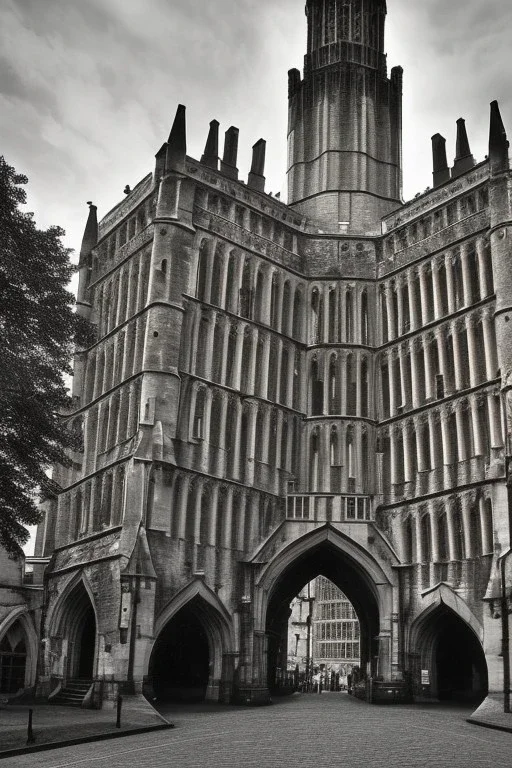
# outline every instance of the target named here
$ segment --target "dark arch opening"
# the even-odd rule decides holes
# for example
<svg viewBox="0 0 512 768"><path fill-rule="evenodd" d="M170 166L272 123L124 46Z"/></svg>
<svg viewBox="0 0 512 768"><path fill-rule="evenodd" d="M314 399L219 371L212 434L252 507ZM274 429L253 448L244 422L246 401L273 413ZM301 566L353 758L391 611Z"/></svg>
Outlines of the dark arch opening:
<svg viewBox="0 0 512 768"><path fill-rule="evenodd" d="M79 630L79 644L78 667L77 671L79 679L90 680L93 678L93 672L96 632L96 622L93 607L89 606L83 619L81 627Z"/></svg>
<svg viewBox="0 0 512 768"><path fill-rule="evenodd" d="M481 644L471 629L455 614L448 610L442 612L438 634L436 641L435 655L437 694L440 700L466 701L472 704L480 703L487 696L488 684L487 665Z"/></svg>
<svg viewBox="0 0 512 768"><path fill-rule="evenodd" d="M202 623L189 605L179 611L168 623L161 632L155 644L151 657L149 670L153 685L154 693L158 701L199 702L205 700L210 671L210 652L208 636Z"/></svg>
<svg viewBox="0 0 512 768"><path fill-rule="evenodd" d="M310 582L318 576L324 576L343 592L355 609L360 627L360 666L363 671L370 670L372 675L379 675L377 667L379 624L379 611L375 595L370 585L368 576L360 565L350 557L342 553L329 543L322 543L295 560L282 575L270 596L267 610L266 629L268 640L268 660L267 671L269 689L273 689L278 670L286 663L288 631L291 601Z"/></svg>
<svg viewBox="0 0 512 768"><path fill-rule="evenodd" d="M415 693L426 694L443 701L450 700L456 702L477 705L484 699L488 692L488 673L486 660L480 641L471 628L453 611L443 604L433 611L426 623L420 639L420 653L417 658L421 665L421 670L416 668ZM425 688L425 671L428 683Z"/></svg>

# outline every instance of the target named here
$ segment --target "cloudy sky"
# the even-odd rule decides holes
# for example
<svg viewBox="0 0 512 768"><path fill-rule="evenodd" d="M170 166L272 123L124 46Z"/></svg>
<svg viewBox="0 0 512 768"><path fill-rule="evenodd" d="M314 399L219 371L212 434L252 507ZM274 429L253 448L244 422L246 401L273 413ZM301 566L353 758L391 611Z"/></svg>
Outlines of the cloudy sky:
<svg viewBox="0 0 512 768"><path fill-rule="evenodd" d="M40 227L57 223L67 231L66 244L79 249L89 199L95 201L102 216L122 197L125 184L133 185L153 168L153 156L167 137L177 103L187 104L189 155L201 157L210 119L219 119L222 132L233 124L240 128L240 171L246 177L252 144L261 136L267 139L267 190L284 190L286 128L287 69L301 66L305 47L304 0L0 0L0 77L1 151L9 162L29 177L29 209L34 211ZM473 152L479 161L486 153L489 102L497 97L512 135L512 70L510 66L510 33L512 29L512 3L507 0L388 0L387 46L389 66L404 66L404 162L406 199L431 184L430 135L439 131L447 137L449 157L453 156L456 118L465 116Z"/></svg>

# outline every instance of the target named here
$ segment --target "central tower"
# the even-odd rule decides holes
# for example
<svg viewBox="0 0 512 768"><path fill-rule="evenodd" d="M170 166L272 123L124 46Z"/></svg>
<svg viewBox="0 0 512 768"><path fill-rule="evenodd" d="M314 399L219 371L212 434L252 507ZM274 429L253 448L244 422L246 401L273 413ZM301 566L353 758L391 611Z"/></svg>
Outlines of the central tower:
<svg viewBox="0 0 512 768"><path fill-rule="evenodd" d="M384 43L386 0L307 0L308 46L304 67L304 80L297 69L289 71L288 186L289 204L301 213L320 222L327 231L369 235L380 232L380 219L401 204L401 124L402 68L394 68L388 79Z"/></svg>

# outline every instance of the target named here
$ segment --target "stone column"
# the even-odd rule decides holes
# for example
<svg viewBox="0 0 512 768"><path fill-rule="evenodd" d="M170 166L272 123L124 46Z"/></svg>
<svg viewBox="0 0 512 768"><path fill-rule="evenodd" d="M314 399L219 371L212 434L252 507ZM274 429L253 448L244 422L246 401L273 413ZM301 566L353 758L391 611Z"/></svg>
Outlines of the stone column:
<svg viewBox="0 0 512 768"><path fill-rule="evenodd" d="M417 458L418 471L423 472L428 471L429 467L427 463L427 457L424 444L421 438L421 434L420 425L422 420L427 417L423 415L418 417L414 417L414 427L416 432L417 438L416 442Z"/></svg>
<svg viewBox="0 0 512 768"><path fill-rule="evenodd" d="M197 352L199 345L199 335L201 319L201 313L199 307L195 306L193 310L193 317L192 324L193 326L190 353L190 371L197 374ZM134 349L138 339L138 335L135 329L135 338Z"/></svg>
<svg viewBox="0 0 512 768"><path fill-rule="evenodd" d="M438 563L440 558L439 533L439 527L437 511L433 503L431 501L428 505L428 511L430 522L430 527L432 547L432 563Z"/></svg>
<svg viewBox="0 0 512 768"><path fill-rule="evenodd" d="M207 378L211 380L212 378L212 367L214 343L214 336L217 313L216 311L211 311L208 315L208 327L206 345L205 376Z"/></svg>
<svg viewBox="0 0 512 768"><path fill-rule="evenodd" d="M385 288L386 305L388 318L388 338L390 341L396 338L397 334L397 330L395 326L394 310L393 306L392 293L392 289L390 285L386 283Z"/></svg>
<svg viewBox="0 0 512 768"><path fill-rule="evenodd" d="M226 473L227 447L226 449L226 425L228 414L228 398L225 392L221 392L221 410L219 436L219 446L217 458L216 474L221 477L225 477Z"/></svg>
<svg viewBox="0 0 512 768"><path fill-rule="evenodd" d="M444 391L445 396L452 393L453 389L449 374L449 367L446 350L444 334L444 328L437 328L435 334L437 345L439 362L442 375L443 375Z"/></svg>
<svg viewBox="0 0 512 768"><path fill-rule="evenodd" d="M455 286L453 270L453 255L450 253L445 255L445 263L447 287L448 307L448 313L452 314L456 311L455 292Z"/></svg>
<svg viewBox="0 0 512 768"><path fill-rule="evenodd" d="M256 434L256 430L258 406L257 402L253 401L246 401L249 417L247 441L247 468L246 483L250 486L254 485L255 479L255 456Z"/></svg>
<svg viewBox="0 0 512 768"><path fill-rule="evenodd" d="M191 511L193 516L192 521L193 525L192 526L194 543L197 545L200 541L201 514L202 496L202 481L198 481L193 484L192 491L193 497L191 506Z"/></svg>
<svg viewBox="0 0 512 768"><path fill-rule="evenodd" d="M482 546L482 554L488 554L492 553L494 548L492 539L489 535L489 532L487 524L487 515L485 501L484 497L479 497L479 511L480 523Z"/></svg>
<svg viewBox="0 0 512 768"><path fill-rule="evenodd" d="M474 447L474 456L483 456L485 452L484 450L482 438L478 404L478 396L472 394L469 399L471 414L472 427Z"/></svg>
<svg viewBox="0 0 512 768"><path fill-rule="evenodd" d="M449 502L447 506L446 513L447 518L448 540L449 560L453 562L458 559L457 558L456 535L454 517L454 511L453 502Z"/></svg>
<svg viewBox="0 0 512 768"><path fill-rule="evenodd" d="M239 399L237 397L236 404L235 413L227 417L231 417L235 419L235 440L233 449L232 464L232 477L236 480L240 479L240 458L241 436L242 407Z"/></svg>
<svg viewBox="0 0 512 768"><path fill-rule="evenodd" d="M430 346L435 337L430 333L423 338L423 344L425 367L425 393L427 402L434 399L433 370L431 350Z"/></svg>
<svg viewBox="0 0 512 768"><path fill-rule="evenodd" d="M405 406L407 402L407 373L405 365L405 357L406 345L401 345L398 347L399 363L400 377L401 399L401 405Z"/></svg>
<svg viewBox="0 0 512 768"><path fill-rule="evenodd" d="M479 352L475 336L475 317L471 315L465 317L466 325L466 329L468 344L469 372L470 370L470 386L473 387L477 386L479 382L478 371L478 362Z"/></svg>
<svg viewBox="0 0 512 768"><path fill-rule="evenodd" d="M404 333L404 308L403 304L402 283L400 277L397 277L395 283L395 288L397 296L398 320L398 324L397 335L399 336Z"/></svg>
<svg viewBox="0 0 512 768"><path fill-rule="evenodd" d="M418 308L416 298L416 293L414 289L415 275L413 271L409 270L407 273L408 290L410 311L410 316L411 330L417 330L420 325L419 319L420 317L420 308Z"/></svg>
<svg viewBox="0 0 512 768"><path fill-rule="evenodd" d="M423 264L419 268L420 288L422 308L422 324L425 325L430 321L428 311L429 301L427 279L426 268Z"/></svg>
<svg viewBox="0 0 512 768"><path fill-rule="evenodd" d="M220 306L226 309L229 309L228 292L227 280L229 264L229 254L225 254L223 261L223 264L221 274L220 299Z"/></svg>
<svg viewBox="0 0 512 768"><path fill-rule="evenodd" d="M413 475L412 452L411 437L408 423L403 423L402 426L404 453L404 482L411 482L415 479Z"/></svg>
<svg viewBox="0 0 512 768"><path fill-rule="evenodd" d="M213 548L221 543L216 541L217 531L218 506L219 486L215 482L211 490L210 505L210 513L208 523L208 527L207 544Z"/></svg>
<svg viewBox="0 0 512 768"><path fill-rule="evenodd" d="M250 359L248 362L249 367L248 382L249 380L248 391L251 394L256 394L256 374L257 358L258 336L258 331L249 327L249 331L251 338L251 346Z"/></svg>
<svg viewBox="0 0 512 768"><path fill-rule="evenodd" d="M209 457L210 449L211 417L213 391L210 387L205 389L204 414L203 439L201 445L201 468L203 472L208 472Z"/></svg>
<svg viewBox="0 0 512 768"><path fill-rule="evenodd" d="M282 273L277 272L278 280L277 303L276 313L277 317L277 325L276 330L281 333L286 334L286 328L283 328L282 319L283 308L284 292L284 281Z"/></svg>
<svg viewBox="0 0 512 768"><path fill-rule="evenodd" d="M481 299L489 295L491 291L487 279L487 263L486 244L484 239L480 237L476 242L476 251L479 269L480 291Z"/></svg>
<svg viewBox="0 0 512 768"><path fill-rule="evenodd" d="M273 269L267 269L265 273L264 280L263 291L262 306L260 309L260 316L264 324L270 325L271 319L270 315L271 303L272 282L273 278Z"/></svg>
<svg viewBox="0 0 512 768"><path fill-rule="evenodd" d="M207 257L207 266L205 280L205 288L204 303L211 303L211 293L213 270L213 263L215 255L215 249L216 245L213 240L209 240L207 248L208 248Z"/></svg>
<svg viewBox="0 0 512 768"><path fill-rule="evenodd" d="M178 509L177 511L178 523L177 527L179 539L185 539L187 532L187 507L190 488L191 475L181 475L180 490L178 500Z"/></svg>
<svg viewBox="0 0 512 768"><path fill-rule="evenodd" d="M361 372L361 368L362 360L360 351L359 350L354 353L354 362L356 370L356 415L361 417L362 409L362 391Z"/></svg>
<svg viewBox="0 0 512 768"><path fill-rule="evenodd" d="M443 317L442 297L439 276L439 263L436 261L432 261L432 277L433 283L434 305L434 316L437 320Z"/></svg>
<svg viewBox="0 0 512 768"><path fill-rule="evenodd" d="M470 559L473 554L473 549L471 533L471 493L465 493L461 495L462 509L463 532L465 555L465 559Z"/></svg>
<svg viewBox="0 0 512 768"><path fill-rule="evenodd" d="M270 348L270 336L268 332L264 336L264 344L262 364L262 372L261 379L263 387L262 388L262 392L258 394L264 399L268 399L268 384L269 370Z"/></svg>
<svg viewBox="0 0 512 768"><path fill-rule="evenodd" d="M394 357L396 353L396 350L388 350L387 356L388 362L389 384L390 406L390 417L396 415L398 407L398 403L396 401L396 387L395 374ZM346 410L342 412L346 413Z"/></svg>
<svg viewBox="0 0 512 768"><path fill-rule="evenodd" d="M503 447L503 440L501 424L501 418L499 404L493 392L488 392L488 407L489 415L490 433L491 449L499 448Z"/></svg>
<svg viewBox="0 0 512 768"><path fill-rule="evenodd" d="M448 419L449 415L447 411L441 411L441 427L442 437L443 459L444 466L453 464L453 457L452 453ZM432 442L432 435L431 440Z"/></svg>
<svg viewBox="0 0 512 768"><path fill-rule="evenodd" d="M459 338L458 334L457 321L455 321L451 324L453 347L454 363L455 385L455 390L463 390L463 376Z"/></svg>
<svg viewBox="0 0 512 768"><path fill-rule="evenodd" d="M464 306L467 307L473 303L471 285L471 272L469 262L469 247L467 243L461 245L460 253L463 281L463 286Z"/></svg>
<svg viewBox="0 0 512 768"><path fill-rule="evenodd" d="M241 386L241 379L242 359L244 335L246 325L245 323L241 323L236 326L236 343L235 347L234 370L232 385L234 389L240 390Z"/></svg>
<svg viewBox="0 0 512 768"><path fill-rule="evenodd" d="M409 346L411 362L411 368L412 402L413 408L418 408L421 403L418 365L417 354L423 354L422 348L418 349L418 344L416 339L409 340Z"/></svg>
<svg viewBox="0 0 512 768"><path fill-rule="evenodd" d="M390 464L391 484L393 485L397 484L398 480L398 462L402 459L398 455L396 435L396 427L390 427Z"/></svg>
<svg viewBox="0 0 512 768"><path fill-rule="evenodd" d="M327 343L329 339L329 285L324 283L322 292L323 294L323 304L324 308L323 317L323 327L324 328L320 329L321 335L321 341Z"/></svg>
<svg viewBox="0 0 512 768"><path fill-rule="evenodd" d="M498 363L496 353L496 340L494 326L494 321L492 317L492 311L488 309L485 309L482 315L482 326L484 341L484 348L486 371L486 377L488 381L496 378L498 367Z"/></svg>
<svg viewBox="0 0 512 768"><path fill-rule="evenodd" d="M421 518L418 511L416 509L415 514L415 518L416 558L416 563L423 563L425 559L425 555L423 546L422 533Z"/></svg>
<svg viewBox="0 0 512 768"><path fill-rule="evenodd" d="M226 550L231 549L232 530L233 508L233 486L228 486L226 490L224 513L224 518L222 532L222 547Z"/></svg>
<svg viewBox="0 0 512 768"><path fill-rule="evenodd" d="M459 462L464 461L468 458L467 453L467 449L465 437L464 422L463 403L459 400L455 405L455 410L457 434L457 449Z"/></svg>
<svg viewBox="0 0 512 768"><path fill-rule="evenodd" d="M291 346L288 350L288 360L287 383L287 391L286 404L289 408L293 408L293 390L294 386L295 366L295 347Z"/></svg>

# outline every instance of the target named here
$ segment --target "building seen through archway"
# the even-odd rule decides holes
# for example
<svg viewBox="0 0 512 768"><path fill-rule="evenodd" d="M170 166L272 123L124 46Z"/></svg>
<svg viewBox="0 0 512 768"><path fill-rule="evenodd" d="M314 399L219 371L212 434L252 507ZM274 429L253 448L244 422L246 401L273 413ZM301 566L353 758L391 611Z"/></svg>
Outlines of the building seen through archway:
<svg viewBox="0 0 512 768"><path fill-rule="evenodd" d="M326 682L335 677L336 687L347 688L348 677L360 663L360 653L359 649L360 633L359 621L352 605L341 590L322 575L307 584L293 600L290 606L291 611L288 626L287 672L298 674L299 678L307 681L320 670Z"/></svg>

